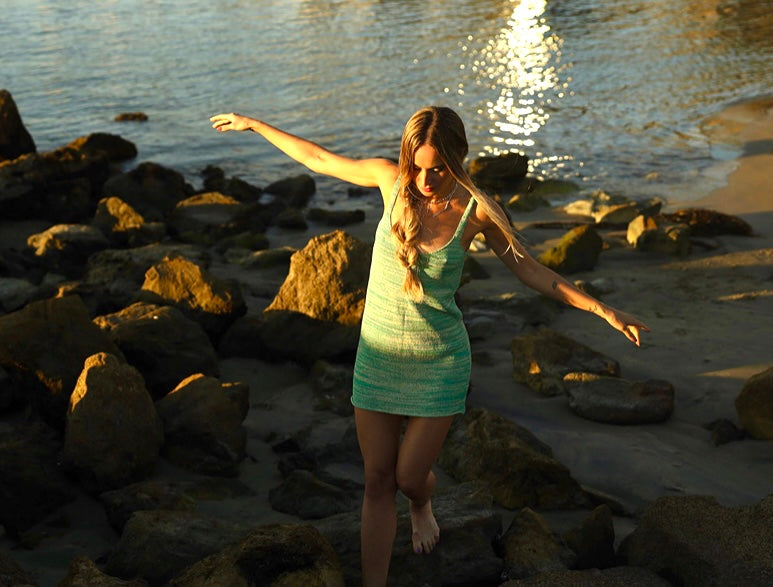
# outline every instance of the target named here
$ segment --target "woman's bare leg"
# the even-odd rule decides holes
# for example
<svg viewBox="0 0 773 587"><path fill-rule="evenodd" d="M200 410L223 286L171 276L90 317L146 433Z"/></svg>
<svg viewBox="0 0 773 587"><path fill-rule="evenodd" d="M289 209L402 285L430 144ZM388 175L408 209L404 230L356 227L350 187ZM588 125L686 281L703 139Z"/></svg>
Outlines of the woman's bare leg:
<svg viewBox="0 0 773 587"><path fill-rule="evenodd" d="M430 553L439 540L439 528L431 508L431 497L434 492L436 480L431 468L439 454L453 420L453 416L435 418L410 417L398 455L396 469L396 478L398 487L410 499L410 510L412 525L412 539L414 551L418 553Z"/></svg>
<svg viewBox="0 0 773 587"><path fill-rule="evenodd" d="M395 500L397 488L395 474L403 420L402 416L388 414L355 408L355 420L358 439L364 463L365 481L365 493L362 506L361 537L362 581L365 587L386 585L389 567L396 530L397 521Z"/></svg>

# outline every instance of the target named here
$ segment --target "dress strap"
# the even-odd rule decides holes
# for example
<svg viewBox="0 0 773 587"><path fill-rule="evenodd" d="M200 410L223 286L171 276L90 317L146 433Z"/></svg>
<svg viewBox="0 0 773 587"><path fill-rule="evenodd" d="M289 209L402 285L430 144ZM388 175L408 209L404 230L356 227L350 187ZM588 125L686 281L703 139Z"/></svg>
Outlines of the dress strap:
<svg viewBox="0 0 773 587"><path fill-rule="evenodd" d="M453 238L457 238L463 233L467 223L469 217L475 205L475 198L471 195L465 210L461 217Z"/></svg>
<svg viewBox="0 0 773 587"><path fill-rule="evenodd" d="M401 178L401 175L398 176L393 187L392 193L388 204L385 209L384 214L387 215L391 223L392 212L396 202Z"/></svg>

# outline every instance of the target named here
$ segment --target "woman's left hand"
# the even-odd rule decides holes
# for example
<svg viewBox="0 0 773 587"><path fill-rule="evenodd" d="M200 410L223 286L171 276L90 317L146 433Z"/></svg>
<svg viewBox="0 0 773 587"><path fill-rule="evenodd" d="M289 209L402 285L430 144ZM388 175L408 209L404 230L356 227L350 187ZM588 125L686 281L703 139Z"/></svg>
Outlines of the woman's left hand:
<svg viewBox="0 0 773 587"><path fill-rule="evenodd" d="M642 331L650 332L650 330L642 321L630 314L611 308L605 316L607 321L612 327L621 332L632 342L638 346L641 344L641 335Z"/></svg>

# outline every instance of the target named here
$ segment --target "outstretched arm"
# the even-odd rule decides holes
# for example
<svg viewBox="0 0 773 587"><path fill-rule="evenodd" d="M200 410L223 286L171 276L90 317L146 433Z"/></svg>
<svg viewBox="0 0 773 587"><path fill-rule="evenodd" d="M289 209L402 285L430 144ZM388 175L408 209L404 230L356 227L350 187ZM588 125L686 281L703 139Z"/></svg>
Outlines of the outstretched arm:
<svg viewBox="0 0 773 587"><path fill-rule="evenodd" d="M587 311L600 317L638 346L641 344L641 331L649 332L649 328L637 318L630 314L623 312L605 304L578 288L554 271L538 262L516 241L516 251L513 251L504 235L496 225L489 223L483 231L487 243L513 274L527 286L545 295L579 309Z"/></svg>
<svg viewBox="0 0 773 587"><path fill-rule="evenodd" d="M380 187L385 186L390 189L397 175L396 164L386 159L353 159L335 154L315 143L276 128L260 120L233 113L215 115L210 118L213 128L221 132L250 130L260 135L283 152L315 173L332 176L347 182L366 187Z"/></svg>

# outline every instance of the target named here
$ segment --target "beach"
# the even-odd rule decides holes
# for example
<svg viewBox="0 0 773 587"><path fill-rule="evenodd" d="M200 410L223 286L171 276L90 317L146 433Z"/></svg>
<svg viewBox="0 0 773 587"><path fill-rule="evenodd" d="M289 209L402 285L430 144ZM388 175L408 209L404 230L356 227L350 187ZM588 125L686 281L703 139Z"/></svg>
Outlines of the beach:
<svg viewBox="0 0 773 587"><path fill-rule="evenodd" d="M472 341L472 352L488 359L473 362L471 405L500 413L527 429L552 448L555 456L581 484L607 495L631 514L615 516L616 543L623 539L636 525L635 515L660 496L675 495L712 495L725 507L754 504L773 491L773 443L747 438L715 447L706 426L717 419L727 419L739 426L734 401L748 377L773 366L773 182L773 108L750 108L734 104L712 119L710 141L733 143L741 152L724 184L697 200L679 201L679 193L669 194L666 212L685 207L702 207L738 216L752 225L753 237L724 235L701 240L686 257L665 257L639 252L625 246L625 231L604 231L606 248L594 270L573 275L572 279L604 279L613 284L603 301L639 316L650 328L639 349L594 316L571 308L559 309L550 327L619 361L623 377L633 380L660 379L675 386L675 411L665 423L630 426L603 424L580 418L568 408L566 397L545 397L513 380L510 341L517 332L506 324L495 327L485 338ZM333 443L353 424L351 418L312 409L308 369L292 362L277 363L245 358L225 358L219 364L220 380L245 382L250 388L250 410L243 424L247 432L247 457L240 466L238 478L255 495L198 503L199 512L256 525L300 520L272 509L266 495L282 482L277 455L271 447L277 440L307 433L318 446ZM65 576L69 561L81 554L100 561L119 538L107 523L101 504L83 493L75 501L28 532L21 546L4 535L1 546L43 586L55 585ZM483 297L529 294L490 252L469 253L491 276L464 284L459 293L461 303ZM253 286L246 297L248 312L259 312L271 301L267 293L281 284L282 274L245 269L221 260L212 265L212 272ZM542 220L570 220L558 207L513 215L515 227L534 256L554 245L565 231L537 227ZM307 232L270 230L271 246L302 248L310 237L330 230L313 224ZM160 459L153 478L179 480L197 478ZM577 511L543 512L555 532L566 528L577 519ZM345 227L346 232L369 243L377 219L369 216L364 223ZM360 482L360 469L353 463L337 472ZM441 491L457 482L438 468Z"/></svg>

